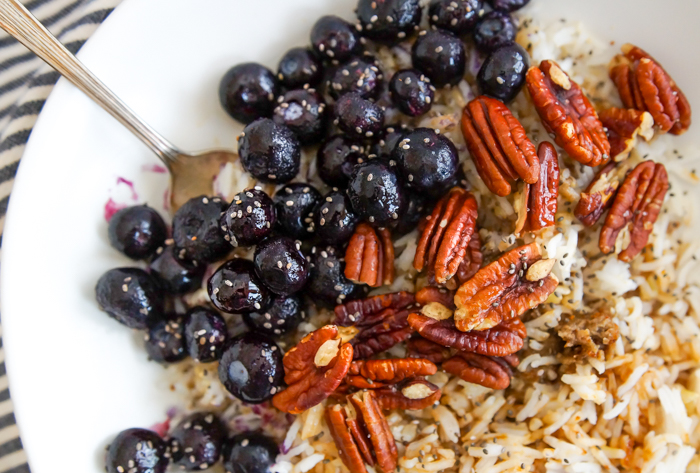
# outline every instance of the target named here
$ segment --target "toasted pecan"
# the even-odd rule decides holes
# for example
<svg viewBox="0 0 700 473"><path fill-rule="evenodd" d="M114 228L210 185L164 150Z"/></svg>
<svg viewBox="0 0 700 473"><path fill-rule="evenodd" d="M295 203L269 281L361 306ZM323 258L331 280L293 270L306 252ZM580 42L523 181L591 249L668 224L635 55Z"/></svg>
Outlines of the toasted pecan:
<svg viewBox="0 0 700 473"><path fill-rule="evenodd" d="M348 244L345 255L345 277L356 283L366 284L372 287L378 287L392 284L394 279L394 249L389 230L383 228L376 230L367 223L359 223Z"/></svg>

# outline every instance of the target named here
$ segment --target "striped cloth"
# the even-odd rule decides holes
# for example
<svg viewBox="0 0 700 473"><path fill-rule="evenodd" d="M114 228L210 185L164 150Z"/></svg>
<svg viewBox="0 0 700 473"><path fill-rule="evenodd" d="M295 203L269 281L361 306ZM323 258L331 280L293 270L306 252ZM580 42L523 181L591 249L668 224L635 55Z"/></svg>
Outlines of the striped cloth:
<svg viewBox="0 0 700 473"><path fill-rule="evenodd" d="M38 115L41 110L59 75L20 44L0 29L0 245L10 193L21 155ZM22 0L26 7L64 43L74 54L121 0ZM20 438L13 411L6 374L2 344L0 339L0 473L26 473L30 471Z"/></svg>

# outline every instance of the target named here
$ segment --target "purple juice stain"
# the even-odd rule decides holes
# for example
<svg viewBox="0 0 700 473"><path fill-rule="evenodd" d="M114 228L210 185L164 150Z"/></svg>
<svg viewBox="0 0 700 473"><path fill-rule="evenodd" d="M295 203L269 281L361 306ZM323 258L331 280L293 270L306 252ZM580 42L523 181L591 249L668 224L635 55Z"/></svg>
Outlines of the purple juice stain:
<svg viewBox="0 0 700 473"><path fill-rule="evenodd" d="M127 204L120 204L115 202L110 198L106 203L104 207L104 217L107 222L109 222L115 213L122 209L127 207Z"/></svg>
<svg viewBox="0 0 700 473"><path fill-rule="evenodd" d="M164 174L168 172L167 168L161 165L157 164L147 164L142 166L142 171L155 173Z"/></svg>
<svg viewBox="0 0 700 473"><path fill-rule="evenodd" d="M135 201L139 200L138 199L138 195L134 187L133 181L127 180L128 179L122 177L118 177L117 180L117 185L120 184L124 184L128 186L131 190L132 194L132 199Z"/></svg>

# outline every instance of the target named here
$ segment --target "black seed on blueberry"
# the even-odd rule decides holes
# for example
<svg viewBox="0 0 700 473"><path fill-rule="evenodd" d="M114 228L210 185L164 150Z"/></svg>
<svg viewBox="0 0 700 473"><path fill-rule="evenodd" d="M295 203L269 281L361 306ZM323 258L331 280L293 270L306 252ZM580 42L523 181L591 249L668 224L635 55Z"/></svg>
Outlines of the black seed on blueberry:
<svg viewBox="0 0 700 473"><path fill-rule="evenodd" d="M378 226L384 226L396 223L404 206L404 192L400 183L395 169L380 160L374 159L367 162L357 165L350 179L347 191L353 210L359 218Z"/></svg>
<svg viewBox="0 0 700 473"><path fill-rule="evenodd" d="M370 101L363 98L356 92L345 94L337 100L334 108L335 116L338 125L341 130L355 138L370 138L381 132L384 125L384 111L380 106Z"/></svg>
<svg viewBox="0 0 700 473"><path fill-rule="evenodd" d="M223 444L226 439L227 432L223 422L212 412L198 412L189 415L179 422L169 435L169 444L171 453L172 463L182 469L190 471L207 469L218 462L221 455Z"/></svg>
<svg viewBox="0 0 700 473"><path fill-rule="evenodd" d="M350 239L359 220L356 214L352 211L350 202L346 194L338 190L334 190L327 194L321 203L314 211L314 224L315 232L319 240L325 243L339 245Z"/></svg>
<svg viewBox="0 0 700 473"><path fill-rule="evenodd" d="M213 262L226 256L231 249L219 227L219 219L221 214L226 208L228 204L217 197L211 198L204 196L200 196L191 199L178 209L173 219L173 237L175 248L175 257L199 264Z"/></svg>
<svg viewBox="0 0 700 473"><path fill-rule="evenodd" d="M345 187L355 165L367 160L362 144L358 141L350 138L346 135L334 135L326 140L317 151L317 171L321 179L328 185L338 187Z"/></svg>
<svg viewBox="0 0 700 473"><path fill-rule="evenodd" d="M466 54L463 42L451 32L443 30L422 31L412 49L413 66L429 77L433 85L439 88L449 85L457 85L463 78L466 66Z"/></svg>
<svg viewBox="0 0 700 473"><path fill-rule="evenodd" d="M483 4L482 0L433 0L430 4L428 13L430 24L434 27L450 31L459 36L463 35L472 31L478 20L484 13Z"/></svg>
<svg viewBox="0 0 700 473"><path fill-rule="evenodd" d="M237 258L222 264L209 279L207 287L210 298L215 307L227 313L242 313L267 309L270 299L269 290L264 286L255 273L255 268L252 261Z"/></svg>
<svg viewBox="0 0 700 473"><path fill-rule="evenodd" d="M321 78L322 74L322 68L321 63L315 54L307 48L302 48L299 47L288 50L279 62L277 77L281 84L288 89L294 89L301 88L306 85L313 86L317 85Z"/></svg>
<svg viewBox="0 0 700 473"><path fill-rule="evenodd" d="M317 305L332 308L339 304L364 297L367 293L367 285L355 285L344 276L345 263L342 258L342 251L329 246L312 249L310 277L305 291Z"/></svg>
<svg viewBox="0 0 700 473"><path fill-rule="evenodd" d="M258 179L264 182L277 183L284 183L295 177L299 170L301 151L300 142L291 130L286 126L277 124L271 119L263 118L250 123L245 129L238 143L238 152L244 169Z"/></svg>
<svg viewBox="0 0 700 473"><path fill-rule="evenodd" d="M163 296L157 280L140 268L116 268L108 271L101 276L95 287L96 298L99 305L107 314L128 327L136 329L145 329L163 317Z"/></svg>
<svg viewBox="0 0 700 473"><path fill-rule="evenodd" d="M299 89L289 91L279 97L273 115L274 123L287 126L297 137L302 145L314 144L321 139L325 130L326 105L320 95L313 89Z"/></svg>
<svg viewBox="0 0 700 473"><path fill-rule="evenodd" d="M233 118L245 124L249 123L261 117L269 117L274 107L275 100L279 93L279 88L274 74L268 68L256 63L244 63L231 68L223 77L220 84L219 95L220 101L225 111Z"/></svg>
<svg viewBox="0 0 700 473"><path fill-rule="evenodd" d="M275 462L279 449L272 439L260 433L247 432L236 435L227 440L224 445L223 452L223 459L224 469L230 473L269 473L272 466Z"/></svg>
<svg viewBox="0 0 700 473"><path fill-rule="evenodd" d="M361 50L360 36L355 26L336 16L329 15L321 17L314 25L311 31L310 38L312 46L319 56L327 60L345 61Z"/></svg>
<svg viewBox="0 0 700 473"><path fill-rule="evenodd" d="M145 337L145 348L151 360L161 363L173 363L185 359L188 354L185 347L184 326L181 318L171 317L167 320L162 320L154 324L148 331Z"/></svg>
<svg viewBox="0 0 700 473"><path fill-rule="evenodd" d="M107 473L164 473L168 465L167 446L165 441L153 431L137 428L123 430L112 442L107 450L106 467Z"/></svg>
<svg viewBox="0 0 700 473"><path fill-rule="evenodd" d="M501 47L492 52L483 63L477 75L477 82L481 94L493 97L507 103L513 100L525 84L525 77L530 65L530 59L528 54L517 42L513 44Z"/></svg>
<svg viewBox="0 0 700 473"><path fill-rule="evenodd" d="M434 98L434 87L430 84L430 80L419 71L415 69L405 69L396 72L390 82L390 88L392 103L404 114L414 117L422 115L426 113L431 109Z"/></svg>
<svg viewBox="0 0 700 473"><path fill-rule="evenodd" d="M383 81L383 75L375 58L365 54L364 56L353 58L336 68L334 73L327 88L331 96L336 99L349 92L356 92L364 98L376 98L381 88Z"/></svg>
<svg viewBox="0 0 700 473"><path fill-rule="evenodd" d="M292 183L284 186L277 191L273 198L276 210L277 220L277 226L282 233L296 239L304 240L313 237L313 219L310 215L316 206L321 202L322 198L321 194L311 185L303 183Z"/></svg>
<svg viewBox="0 0 700 473"><path fill-rule="evenodd" d="M162 285L166 291L172 294L185 294L193 291L201 287L206 266L202 264L195 265L185 260L178 258L172 245L168 245L162 250L157 258L150 265L151 273L159 278Z"/></svg>
<svg viewBox="0 0 700 473"><path fill-rule="evenodd" d="M410 130L404 125L390 125L385 128L377 141L372 146L370 150L370 157L376 157L384 159L389 159L395 147L405 136ZM393 167L396 163L390 163Z"/></svg>
<svg viewBox="0 0 700 473"><path fill-rule="evenodd" d="M308 277L308 263L300 249L301 243L283 235L266 239L257 246L254 256L254 263L256 273L264 285L268 287L271 291L279 295L290 295L300 290L306 282Z"/></svg>
<svg viewBox="0 0 700 473"><path fill-rule="evenodd" d="M478 50L485 53L491 52L503 46L513 44L518 30L509 14L501 11L491 11L483 16L478 22L474 30L473 35L475 44Z"/></svg>
<svg viewBox="0 0 700 473"><path fill-rule="evenodd" d="M210 309L198 306L191 309L187 312L184 321L184 330L186 347L190 356L195 360L204 363L213 362L220 358L224 346L228 339L228 332L225 320L220 314Z"/></svg>
<svg viewBox="0 0 700 473"><path fill-rule="evenodd" d="M247 326L253 331L259 332L274 337L286 334L297 328L305 316L300 299L296 296L275 296L272 300L269 307L266 311L258 312L254 312L243 314L243 319Z"/></svg>
<svg viewBox="0 0 700 473"><path fill-rule="evenodd" d="M167 231L166 225L160 215L153 209L145 205L141 205L124 208L115 213L109 221L108 234L111 245L116 249L130 258L136 260L145 259L153 255L166 239Z"/></svg>
<svg viewBox="0 0 700 473"><path fill-rule="evenodd" d="M421 21L422 11L419 0L359 0L356 11L363 35L374 40L391 44L398 43L408 36L416 32Z"/></svg>
<svg viewBox="0 0 700 473"><path fill-rule="evenodd" d="M220 219L220 224L227 240L234 246L248 247L257 244L272 233L276 219L276 213L273 201L265 192L259 189L248 189L235 195L231 204Z"/></svg>

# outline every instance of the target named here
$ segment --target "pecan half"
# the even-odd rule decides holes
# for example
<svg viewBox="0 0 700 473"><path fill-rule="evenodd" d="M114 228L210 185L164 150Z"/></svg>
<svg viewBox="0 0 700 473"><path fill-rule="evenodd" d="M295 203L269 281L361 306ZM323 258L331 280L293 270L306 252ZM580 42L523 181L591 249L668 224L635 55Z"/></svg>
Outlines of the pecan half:
<svg viewBox="0 0 700 473"><path fill-rule="evenodd" d="M483 255L481 249L481 239L478 231L475 231L470 240L464 258L457 271L456 277L459 283L462 284L472 277L481 267L483 263Z"/></svg>
<svg viewBox="0 0 700 473"><path fill-rule="evenodd" d="M386 419L382 413L375 394L373 391L363 391L348 396L349 401L356 411L358 420L360 420L365 429L373 447L376 464L380 472L385 473L389 473L394 471L396 467L398 458L398 451L392 434Z"/></svg>
<svg viewBox="0 0 700 473"><path fill-rule="evenodd" d="M384 410L398 409L403 410L417 410L424 409L433 405L440 400L442 394L440 389L435 385L425 380L419 379L407 381L401 386L391 386L382 388L375 391L378 404Z"/></svg>
<svg viewBox="0 0 700 473"><path fill-rule="evenodd" d="M580 199L574 211L575 216L586 226L592 226L612 204L614 195L631 167L630 161L624 161L620 163L610 162L601 169L588 186L585 191L581 193Z"/></svg>
<svg viewBox="0 0 700 473"><path fill-rule="evenodd" d="M442 364L442 369L447 372L459 377L465 381L483 386L489 388L499 390L507 388L510 384L512 372L506 361L496 357L492 357L466 352L459 352Z"/></svg>
<svg viewBox="0 0 700 473"><path fill-rule="evenodd" d="M465 257L469 243L475 231L477 212L477 206L476 199L468 192L463 189L455 187L437 203L431 215L425 218L423 228L419 238L413 264L414 268L420 272L427 268L430 273L434 274L435 280L438 284L444 284L456 274Z"/></svg>
<svg viewBox="0 0 700 473"><path fill-rule="evenodd" d="M515 233L519 234L525 231L537 231L555 224L555 217L557 210L557 204L559 185L559 168L558 155L553 145L548 142L542 142L538 148L538 154L540 165L540 174L537 184L526 184L519 205L515 205L519 217L516 223Z"/></svg>
<svg viewBox="0 0 700 473"><path fill-rule="evenodd" d="M498 325L501 321L515 318L545 301L558 285L558 279L550 272L535 280L532 279L537 262L542 261L537 244L532 243L504 253L499 259L479 270L473 278L461 285L455 296L456 311L454 319L457 328L462 331L483 330Z"/></svg>
<svg viewBox="0 0 700 473"><path fill-rule="evenodd" d="M385 309L391 309L400 310L409 307L416 302L414 295L408 292L403 291L392 293L375 296L359 300L350 301L344 304L336 306L334 310L335 316L335 324L343 326L350 326L364 323L366 319L381 313Z"/></svg>
<svg viewBox="0 0 700 473"><path fill-rule="evenodd" d="M437 373L437 366L427 359L415 358L400 359L358 360L353 362L350 368L346 382L352 386L367 389L375 389L383 386L387 384L396 384L406 379L418 376L427 376Z"/></svg>
<svg viewBox="0 0 700 473"><path fill-rule="evenodd" d="M638 136L642 137L645 141L650 141L653 136L653 129L654 121L650 113L633 109L610 108L600 112L599 115L600 120L607 130L609 140L611 147L611 155L614 161L618 162L623 160L628 156L630 151L634 148Z"/></svg>
<svg viewBox="0 0 700 473"><path fill-rule="evenodd" d="M418 358L424 358L436 364L441 363L449 357L450 353L449 349L439 344L419 336L414 336L407 341L407 346L408 356Z"/></svg>
<svg viewBox="0 0 700 473"><path fill-rule="evenodd" d="M327 325L307 335L294 347L285 354L283 361L285 373L285 382L289 387L273 396L272 403L279 410L293 414L298 414L320 403L338 388L348 372L353 358L353 347L348 343L341 344L337 327L333 325Z"/></svg>
<svg viewBox="0 0 700 473"><path fill-rule="evenodd" d="M392 284L394 279L394 249L389 230L383 228L376 230L367 223L359 223L348 244L345 255L345 277L356 283L366 284L372 287L378 287Z"/></svg>
<svg viewBox="0 0 700 473"><path fill-rule="evenodd" d="M511 183L519 178L531 185L537 181L539 173L539 165L534 144L529 140L523 127L506 106L499 100L484 96L480 96L469 102L462 112L461 127L469 152L482 179L490 191L500 196L510 195L512 188Z"/></svg>
<svg viewBox="0 0 700 473"><path fill-rule="evenodd" d="M416 302L422 306L424 306L430 303L439 303L448 308L454 310L454 292L443 288L439 288L431 286L426 286L419 290L415 295Z"/></svg>
<svg viewBox="0 0 700 473"><path fill-rule="evenodd" d="M578 85L553 61L547 60L541 62L539 67L532 66L525 75L529 93L545 128L554 135L556 143L560 146L575 160L585 165L596 166L607 160L610 155L610 144L595 110Z"/></svg>
<svg viewBox="0 0 700 473"><path fill-rule="evenodd" d="M626 177L617 194L600 233L599 246L603 253L611 253L615 248L622 231L626 229L626 235L620 243L623 248L618 257L621 261L631 261L646 245L661 208L664 198L669 186L667 173L664 166L651 161L647 161L640 164Z"/></svg>
<svg viewBox="0 0 700 473"><path fill-rule="evenodd" d="M337 448L341 460L351 473L366 473L365 460L372 466L374 462L367 444L365 434L359 431L356 421L350 421L354 428L352 431L348 423L348 415L345 408L341 405L337 404L332 406L327 407L325 411L325 418L331 435ZM363 448L361 453L360 444Z"/></svg>

